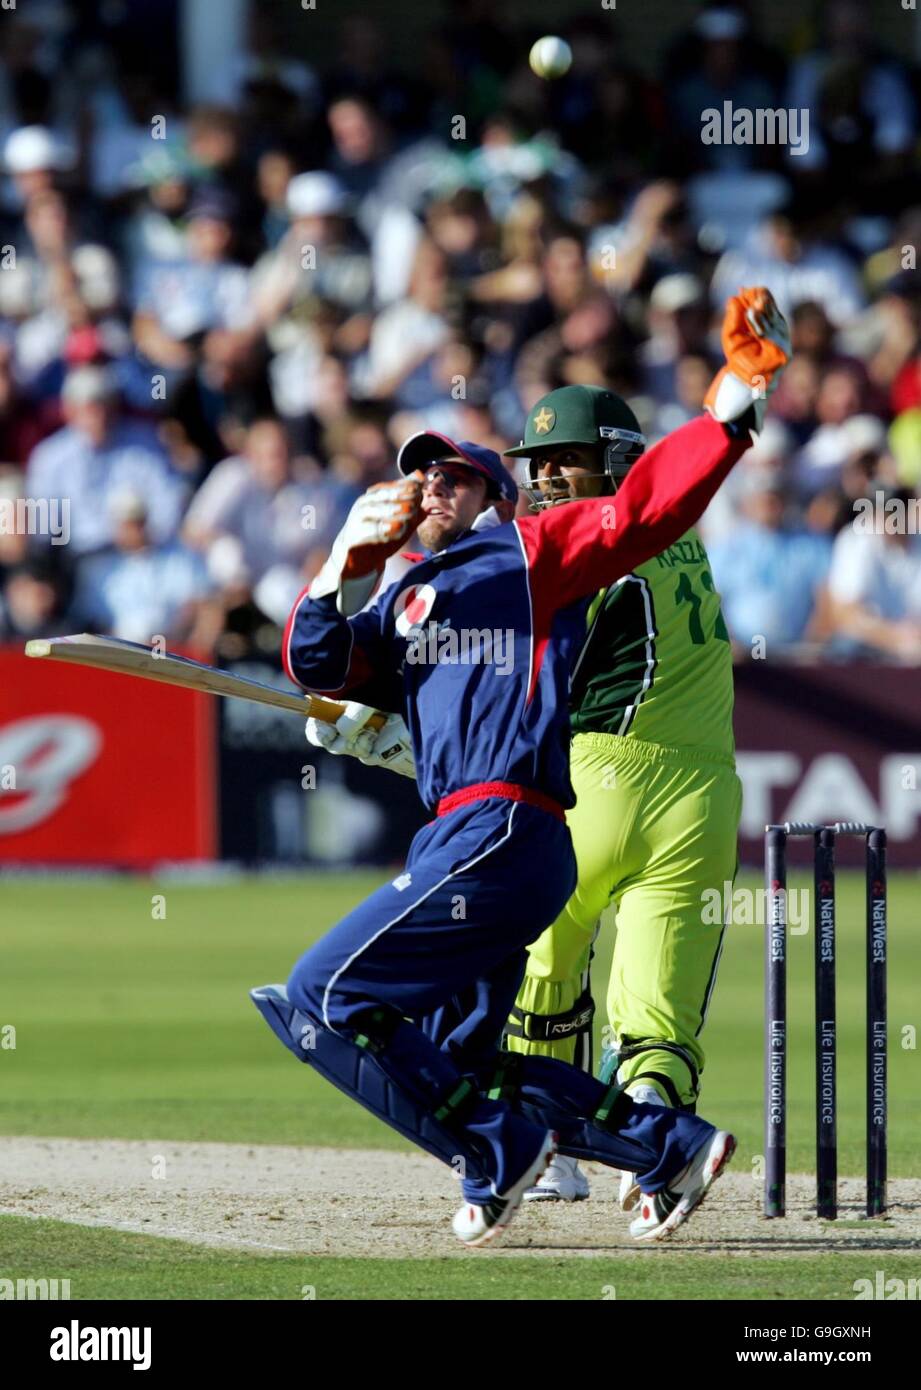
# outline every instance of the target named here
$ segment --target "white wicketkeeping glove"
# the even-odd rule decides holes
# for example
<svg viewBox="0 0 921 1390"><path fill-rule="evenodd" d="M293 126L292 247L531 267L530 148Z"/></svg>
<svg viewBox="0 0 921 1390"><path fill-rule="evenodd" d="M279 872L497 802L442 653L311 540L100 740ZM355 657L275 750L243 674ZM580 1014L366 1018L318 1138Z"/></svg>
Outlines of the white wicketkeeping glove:
<svg viewBox="0 0 921 1390"><path fill-rule="evenodd" d="M355 756L366 765L384 767L399 774L415 778L416 774L409 731L401 716L389 714L380 730L369 726L369 721L377 712L374 708L350 701L340 719L334 724L310 718L306 724L306 737L311 744L334 754L347 754Z"/></svg>
<svg viewBox="0 0 921 1390"><path fill-rule="evenodd" d="M373 593L389 556L397 552L414 531L421 516L422 489L419 476L372 485L353 505L344 526L335 540L329 557L310 587L310 597L317 598L336 592L338 612L348 617L360 611Z"/></svg>

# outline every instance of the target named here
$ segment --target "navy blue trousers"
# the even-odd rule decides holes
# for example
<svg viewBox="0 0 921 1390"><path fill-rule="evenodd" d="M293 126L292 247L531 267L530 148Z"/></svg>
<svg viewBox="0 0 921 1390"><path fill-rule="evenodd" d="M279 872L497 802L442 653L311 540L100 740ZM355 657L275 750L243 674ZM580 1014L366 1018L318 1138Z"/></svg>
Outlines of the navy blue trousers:
<svg viewBox="0 0 921 1390"><path fill-rule="evenodd" d="M494 798L471 803L427 824L413 839L405 871L371 895L300 958L288 982L289 1001L318 1025L348 1039L362 1034L373 1011L382 1009L400 1024L391 1047L383 1042L378 1057L392 1084L437 1106L466 1079L476 1096L456 1117L458 1156L470 1159L463 1191L474 1202L508 1187L532 1160L547 1128L558 1130L561 1151L637 1172L643 1191L656 1192L713 1133L713 1127L696 1117L623 1099L616 1110L616 1126L603 1126L594 1120L609 1088L567 1063L540 1057L518 1059L516 1084L508 1095L487 1096L499 1059L499 1041L524 973L526 948L558 915L575 888L576 867L568 828L550 812L529 805ZM336 1081L360 1102L370 1104L356 1083Z"/></svg>

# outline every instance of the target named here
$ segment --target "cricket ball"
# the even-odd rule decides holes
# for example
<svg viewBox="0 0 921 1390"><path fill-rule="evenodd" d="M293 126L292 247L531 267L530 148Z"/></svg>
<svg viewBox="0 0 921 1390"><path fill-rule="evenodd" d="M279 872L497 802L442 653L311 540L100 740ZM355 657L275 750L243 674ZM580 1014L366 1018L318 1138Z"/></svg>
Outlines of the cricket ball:
<svg viewBox="0 0 921 1390"><path fill-rule="evenodd" d="M572 62L572 50L565 40L556 36L544 36L536 41L530 50L529 59L530 67L537 76L547 80L562 77L569 69Z"/></svg>

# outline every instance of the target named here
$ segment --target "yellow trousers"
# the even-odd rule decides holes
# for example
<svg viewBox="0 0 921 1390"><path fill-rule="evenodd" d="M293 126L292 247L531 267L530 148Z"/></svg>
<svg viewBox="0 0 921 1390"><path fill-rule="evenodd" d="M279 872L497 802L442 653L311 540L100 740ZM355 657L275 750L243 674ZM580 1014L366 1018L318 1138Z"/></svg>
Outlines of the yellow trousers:
<svg viewBox="0 0 921 1390"><path fill-rule="evenodd" d="M557 921L530 947L527 971L506 1036L506 1048L586 1063L584 1020L589 957L599 917L611 901L616 906L616 937L607 996L607 1025L602 1036L618 1055L620 1082L645 1080L671 1105L694 1105L705 1057L700 1039L716 977L724 926L712 920L712 892L735 878L742 787L730 758L688 749L672 749L614 735L576 734L571 747L571 773L578 805L567 814L578 864L578 888Z"/></svg>

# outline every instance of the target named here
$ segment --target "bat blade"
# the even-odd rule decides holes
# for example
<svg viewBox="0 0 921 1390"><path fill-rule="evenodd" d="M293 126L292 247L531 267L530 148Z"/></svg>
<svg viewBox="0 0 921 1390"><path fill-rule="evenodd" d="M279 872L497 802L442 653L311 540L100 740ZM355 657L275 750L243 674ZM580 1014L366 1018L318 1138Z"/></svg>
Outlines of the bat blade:
<svg viewBox="0 0 921 1390"><path fill-rule="evenodd" d="M107 636L83 633L55 638L33 639L26 643L25 652L28 657L53 659L160 682L215 695L245 699L334 723L344 713L342 704L314 696L280 690L269 684L229 672L189 658L166 652L161 653L145 645ZM383 722L383 716L377 716L371 722L378 728Z"/></svg>

